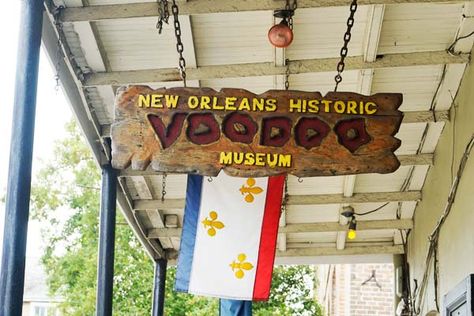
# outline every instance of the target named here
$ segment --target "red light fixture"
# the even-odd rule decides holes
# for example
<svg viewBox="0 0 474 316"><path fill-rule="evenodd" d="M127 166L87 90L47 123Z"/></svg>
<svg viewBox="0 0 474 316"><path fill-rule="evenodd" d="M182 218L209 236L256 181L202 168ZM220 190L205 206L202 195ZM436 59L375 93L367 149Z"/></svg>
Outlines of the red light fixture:
<svg viewBox="0 0 474 316"><path fill-rule="evenodd" d="M293 39L293 32L289 25L288 20L294 15L294 10L275 10L274 13L274 17L278 18L282 18L282 21L278 24L277 24L270 28L268 35L269 40L272 45L279 48L286 48L292 43Z"/></svg>

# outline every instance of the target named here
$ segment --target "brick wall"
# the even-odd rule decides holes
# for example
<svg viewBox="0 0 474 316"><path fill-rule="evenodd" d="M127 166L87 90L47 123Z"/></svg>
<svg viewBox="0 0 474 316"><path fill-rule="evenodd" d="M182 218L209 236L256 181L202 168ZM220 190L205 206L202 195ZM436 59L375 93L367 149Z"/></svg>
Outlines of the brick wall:
<svg viewBox="0 0 474 316"><path fill-rule="evenodd" d="M390 316L394 315L394 268L392 264L347 264L343 265L334 265L333 267L330 288L331 293L327 297L329 301L326 306L328 306L327 315L332 316L370 316L375 315L386 316ZM363 285L362 284L371 277L373 271L375 271L375 278L380 286L372 279Z"/></svg>

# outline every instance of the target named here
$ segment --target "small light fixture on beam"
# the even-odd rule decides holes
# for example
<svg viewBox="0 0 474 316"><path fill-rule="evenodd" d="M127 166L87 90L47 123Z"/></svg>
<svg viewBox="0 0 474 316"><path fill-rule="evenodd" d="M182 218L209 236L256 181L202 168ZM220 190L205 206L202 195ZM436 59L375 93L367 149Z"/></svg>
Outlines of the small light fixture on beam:
<svg viewBox="0 0 474 316"><path fill-rule="evenodd" d="M353 216L350 221L348 230L347 235L347 236L349 240L353 240L355 239L357 234L356 231L356 225L357 225L356 221L355 216Z"/></svg>
<svg viewBox="0 0 474 316"><path fill-rule="evenodd" d="M349 219L350 219L347 233L347 237L349 240L353 240L357 237L356 228L357 224L353 207L349 206L348 207L344 207L344 211L340 214L343 216Z"/></svg>
<svg viewBox="0 0 474 316"><path fill-rule="evenodd" d="M292 43L293 39L293 32L289 24L289 20L294 14L294 10L288 9L284 9L282 10L278 10L274 11L274 17L282 19L280 23L275 25L271 27L268 33L268 37L271 44L276 47L281 48L286 48Z"/></svg>

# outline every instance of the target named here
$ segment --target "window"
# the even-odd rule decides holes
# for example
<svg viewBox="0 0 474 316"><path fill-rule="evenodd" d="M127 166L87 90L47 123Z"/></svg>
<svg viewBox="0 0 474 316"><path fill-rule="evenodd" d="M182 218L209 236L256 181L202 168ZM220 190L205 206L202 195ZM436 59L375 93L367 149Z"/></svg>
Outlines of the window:
<svg viewBox="0 0 474 316"><path fill-rule="evenodd" d="M32 306L30 314L32 316L60 316L59 311L56 307L55 304L47 303L32 303Z"/></svg>

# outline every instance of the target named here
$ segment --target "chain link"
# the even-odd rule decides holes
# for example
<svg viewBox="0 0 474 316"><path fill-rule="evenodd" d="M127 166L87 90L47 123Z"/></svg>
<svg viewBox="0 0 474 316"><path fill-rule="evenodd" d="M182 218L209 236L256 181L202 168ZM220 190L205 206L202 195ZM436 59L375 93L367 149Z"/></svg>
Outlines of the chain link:
<svg viewBox="0 0 474 316"><path fill-rule="evenodd" d="M170 15L169 13L169 9L168 0L157 0L158 10L158 21L156 25L157 30L158 28L158 33L160 34L162 33L163 23L164 23L168 24Z"/></svg>
<svg viewBox="0 0 474 316"><path fill-rule="evenodd" d="M60 74L59 74L61 54L62 48L62 44L61 37L63 25L59 22L57 22L56 25L58 29L58 34L60 34L58 37L56 53L55 60L56 58L55 71L54 79L55 81L55 86L54 88L56 92L58 92L60 87Z"/></svg>
<svg viewBox="0 0 474 316"><path fill-rule="evenodd" d="M288 175L285 175L284 186L284 194L281 206L281 213L282 213L286 212L287 208L288 196Z"/></svg>
<svg viewBox="0 0 474 316"><path fill-rule="evenodd" d="M60 87L60 76L59 72L60 68L60 63L62 56L62 43L63 29L63 25L60 20L60 17L59 19L61 13L64 8L64 6L59 6L57 7L56 7L53 14L54 22L58 32L58 36L56 52L55 61L56 61L55 66L55 72L56 72L54 76L55 83L55 87L54 88L56 92L58 92Z"/></svg>
<svg viewBox="0 0 474 316"><path fill-rule="evenodd" d="M293 0L293 2L290 6L290 0L286 0L285 10L290 10L295 11L297 8L297 0ZM293 24L294 26L293 18L291 15L288 19L288 25L291 30L293 30Z"/></svg>
<svg viewBox="0 0 474 316"><path fill-rule="evenodd" d="M341 59L337 65L337 74L335 77L335 81L336 83L334 91L337 91L339 83L343 82L342 81L342 77L341 75L344 70L345 66L345 59L348 53L348 45L351 39L351 31L355 21L354 16L357 10L357 0L353 0L350 6L350 14L346 24L347 25L347 29L345 33L343 38L344 42L343 46L340 51L340 55Z"/></svg>
<svg viewBox="0 0 474 316"><path fill-rule="evenodd" d="M184 46L181 39L181 28L178 16L179 14L179 9L176 3L176 0L172 0L172 12L174 20L174 27L177 44L176 42L176 48L179 55L179 64L178 62L181 79L182 77L184 87L186 87L186 62L183 56Z"/></svg>
<svg viewBox="0 0 474 316"><path fill-rule="evenodd" d="M289 85L290 87L289 81L290 71L289 64L290 60L288 58L286 59L285 60L285 65L286 69L285 74L285 83L284 81L285 90L289 90ZM286 0L286 3L285 10L291 10L294 12L297 8L297 0L293 0L292 4L290 4L290 0ZM293 22L293 18L291 15L288 19L288 25L292 31L294 26Z"/></svg>
<svg viewBox="0 0 474 316"><path fill-rule="evenodd" d="M285 90L289 90L289 85L290 87L289 80L290 73L289 64L290 60L289 59L285 59L285 65L286 69L285 74L285 80L284 84L285 86Z"/></svg>
<svg viewBox="0 0 474 316"><path fill-rule="evenodd" d="M161 201L163 202L165 201L165 197L167 193L166 190L166 184L167 174L165 173L163 173L162 178L162 186L161 197Z"/></svg>

